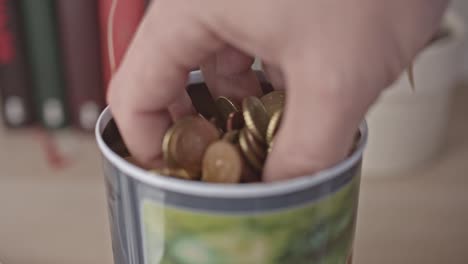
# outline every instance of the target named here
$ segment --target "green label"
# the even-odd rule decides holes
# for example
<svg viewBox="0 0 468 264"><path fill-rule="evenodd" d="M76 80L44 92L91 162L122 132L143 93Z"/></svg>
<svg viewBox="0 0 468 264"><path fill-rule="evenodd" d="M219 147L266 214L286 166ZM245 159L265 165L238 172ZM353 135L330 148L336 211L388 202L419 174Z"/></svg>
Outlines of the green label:
<svg viewBox="0 0 468 264"><path fill-rule="evenodd" d="M322 199L304 206L250 215L192 211L181 208L169 207L153 200L143 200L141 205L142 227L145 259L147 264L265 264L303 263L334 264L351 263L352 245L354 234L359 188L359 176L337 192L329 195Z"/></svg>

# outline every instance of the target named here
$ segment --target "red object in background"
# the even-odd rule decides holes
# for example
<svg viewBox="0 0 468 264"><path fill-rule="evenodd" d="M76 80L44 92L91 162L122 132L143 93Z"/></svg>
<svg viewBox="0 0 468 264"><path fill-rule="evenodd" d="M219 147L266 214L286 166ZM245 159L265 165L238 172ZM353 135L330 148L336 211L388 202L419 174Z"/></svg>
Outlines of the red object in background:
<svg viewBox="0 0 468 264"><path fill-rule="evenodd" d="M36 127L32 130L35 136L44 151L44 155L46 159L47 163L51 169L58 170L65 169L71 165L71 161L66 157L63 154L60 150L55 138L52 133L41 127Z"/></svg>
<svg viewBox="0 0 468 264"><path fill-rule="evenodd" d="M116 7L113 21L113 41L115 61L116 68L118 67L125 53L142 18L147 4L145 0L99 0L99 15L100 21L101 43L102 55L103 75L105 91L107 91L107 87L111 77L111 66L109 60L109 56L108 37L108 25L109 17L113 2L116 1Z"/></svg>

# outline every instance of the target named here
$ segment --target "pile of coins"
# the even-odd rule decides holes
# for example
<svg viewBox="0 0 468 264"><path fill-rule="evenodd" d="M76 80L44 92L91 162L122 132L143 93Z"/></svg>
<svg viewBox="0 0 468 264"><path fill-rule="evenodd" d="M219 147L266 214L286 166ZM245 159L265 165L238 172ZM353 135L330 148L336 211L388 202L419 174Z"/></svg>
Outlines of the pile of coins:
<svg viewBox="0 0 468 264"><path fill-rule="evenodd" d="M188 180L198 180L217 183L248 183L261 181L262 170L266 159L273 145L275 136L281 121L285 97L285 91L270 91L259 97L251 96L244 98L241 102L237 102L227 97L221 96L215 99L204 84L188 86L187 91L198 114L185 117L175 122L168 130L163 138L162 149L165 163L165 167L151 170L159 174L171 176Z"/></svg>
<svg viewBox="0 0 468 264"><path fill-rule="evenodd" d="M286 97L285 90L275 90L269 85L262 84L263 95L261 97L249 96L239 102L224 96L214 99L205 83L190 85L187 90L197 114L188 116L178 120L167 130L163 138L162 149L165 167L159 168L153 168L148 170L161 175L170 176L182 179L218 183L249 183L262 181L261 177L264 164L272 148L276 134L281 123ZM350 154L355 150L361 134L357 132ZM126 158L127 161L146 169L130 156Z"/></svg>

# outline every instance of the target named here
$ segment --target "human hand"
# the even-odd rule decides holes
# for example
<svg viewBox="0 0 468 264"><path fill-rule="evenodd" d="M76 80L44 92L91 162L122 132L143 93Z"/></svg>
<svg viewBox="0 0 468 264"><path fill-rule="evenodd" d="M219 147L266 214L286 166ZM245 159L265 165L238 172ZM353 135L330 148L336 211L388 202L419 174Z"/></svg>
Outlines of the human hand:
<svg viewBox="0 0 468 264"><path fill-rule="evenodd" d="M201 65L208 85L215 96L220 94L237 98L260 93L258 82L250 68L253 61L250 55L254 54L267 64L267 72L274 86L288 90L283 121L275 140L275 147L267 160L264 172L264 180L277 180L304 175L329 167L346 157L360 123L368 110L384 89L396 79L436 31L448 0L356 0L238 1L216 0L158 0L151 5L122 63L111 82L108 99L113 114L124 140L133 156L146 164L157 164L161 159L162 138L172 121L192 111L190 100L184 89L189 71Z"/></svg>

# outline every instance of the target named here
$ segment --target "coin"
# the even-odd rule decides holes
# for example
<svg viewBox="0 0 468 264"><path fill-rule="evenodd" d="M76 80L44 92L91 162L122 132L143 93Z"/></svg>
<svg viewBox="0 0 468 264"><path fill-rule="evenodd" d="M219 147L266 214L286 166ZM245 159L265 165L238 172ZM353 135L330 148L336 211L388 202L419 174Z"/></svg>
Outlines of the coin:
<svg viewBox="0 0 468 264"><path fill-rule="evenodd" d="M241 129L243 126L244 128L244 120L243 115L239 112L231 112L228 117L226 124L226 131L229 131Z"/></svg>
<svg viewBox="0 0 468 264"><path fill-rule="evenodd" d="M282 110L277 110L272 116L269 122L267 129L266 136L266 140L269 145L271 144L278 129L281 122L282 116Z"/></svg>
<svg viewBox="0 0 468 264"><path fill-rule="evenodd" d="M148 172L159 174L161 175L174 177L187 180L196 180L200 178L200 174L199 173L195 173L182 169L178 168L162 167L164 168L154 169L153 169Z"/></svg>
<svg viewBox="0 0 468 264"><path fill-rule="evenodd" d="M245 125L258 141L265 142L265 135L269 120L269 117L263 104L259 98L251 96L244 99L242 104L244 120L245 121Z"/></svg>
<svg viewBox="0 0 468 264"><path fill-rule="evenodd" d="M163 158L165 163L168 167L174 167L176 166L176 162L175 162L171 152L169 150L169 145L171 140L174 133L174 129L175 125L174 125L168 129L165 134L163 138L162 145ZM181 121L178 122L182 122L182 119Z"/></svg>
<svg viewBox="0 0 468 264"><path fill-rule="evenodd" d="M219 132L215 126L208 121L199 117L194 116L190 116L177 121L174 125L172 135L168 141L168 150L169 154L166 156L173 158L176 167L184 169L193 172L201 171L201 163L204 153L209 145L220 137Z"/></svg>
<svg viewBox="0 0 468 264"><path fill-rule="evenodd" d="M258 160L264 161L266 158L265 145L260 142L257 140L255 138L247 129L244 129L240 132L244 134L244 137L246 140L250 150L260 159Z"/></svg>
<svg viewBox="0 0 468 264"><path fill-rule="evenodd" d="M243 160L237 147L229 142L220 140L213 143L209 146L203 159L202 174L202 181L217 183L239 183L241 178L243 169Z"/></svg>
<svg viewBox="0 0 468 264"><path fill-rule="evenodd" d="M238 112L240 111L238 106L230 99L226 97L222 96L221 96L217 98L215 102L221 119L224 124L226 124L229 115L234 112Z"/></svg>
<svg viewBox="0 0 468 264"><path fill-rule="evenodd" d="M228 132L227 132L223 135L222 139L234 144L236 144L238 141L239 134L239 130L233 130Z"/></svg>
<svg viewBox="0 0 468 264"><path fill-rule="evenodd" d="M197 113L178 120L166 131L162 141L162 149L165 167L149 170L154 173L182 179L219 183L252 183L261 181L264 164L269 154L273 149L276 135L282 121L283 110L287 94L282 90L273 90L271 84L261 81L264 94L261 98L253 96L243 98L241 106L228 97L221 96L214 100L206 84L192 84L186 88ZM354 146L350 147L351 153L356 150L360 135L356 135ZM142 167L139 163L129 157L128 161L137 166ZM118 152L124 157L131 155Z"/></svg>
<svg viewBox="0 0 468 264"><path fill-rule="evenodd" d="M260 99L264 105L265 108L270 117L277 111L283 109L285 102L285 91L283 90L277 90L272 92L271 92L261 97L261 99Z"/></svg>
<svg viewBox="0 0 468 264"><path fill-rule="evenodd" d="M263 166L263 162L255 155L251 149L251 148L248 143L244 133L240 133L239 138L239 145L243 155L247 161L252 167L255 171L261 171Z"/></svg>

